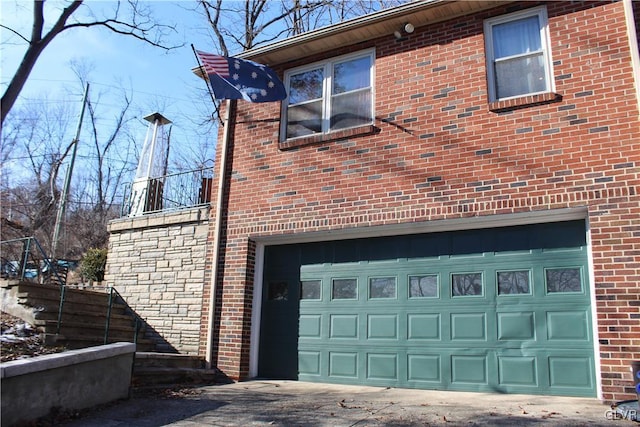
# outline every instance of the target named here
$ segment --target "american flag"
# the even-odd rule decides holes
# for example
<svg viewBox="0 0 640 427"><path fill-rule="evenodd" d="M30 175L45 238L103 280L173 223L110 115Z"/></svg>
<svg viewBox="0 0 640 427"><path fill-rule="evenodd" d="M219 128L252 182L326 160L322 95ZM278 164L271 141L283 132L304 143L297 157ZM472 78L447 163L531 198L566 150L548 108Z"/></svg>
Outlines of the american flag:
<svg viewBox="0 0 640 427"><path fill-rule="evenodd" d="M243 99L250 102L270 102L283 100L287 96L284 85L275 72L268 67L248 60L195 51L209 79L215 98L219 100L226 99Z"/></svg>
<svg viewBox="0 0 640 427"><path fill-rule="evenodd" d="M196 51L198 55L207 74L217 74L224 78L229 77L229 63L226 57L222 56L199 51Z"/></svg>

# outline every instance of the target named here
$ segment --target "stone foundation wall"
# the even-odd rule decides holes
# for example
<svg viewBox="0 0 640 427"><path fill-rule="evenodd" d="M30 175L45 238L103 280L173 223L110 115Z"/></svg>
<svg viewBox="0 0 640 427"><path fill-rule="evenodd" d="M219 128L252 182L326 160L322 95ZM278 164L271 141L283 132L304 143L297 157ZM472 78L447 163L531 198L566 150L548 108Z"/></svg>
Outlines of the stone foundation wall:
<svg viewBox="0 0 640 427"><path fill-rule="evenodd" d="M209 206L114 220L109 225L110 236L105 279L106 286L114 286L130 306L147 324L147 337L155 340L157 351L198 354L203 290L205 277L205 260L209 215Z"/></svg>

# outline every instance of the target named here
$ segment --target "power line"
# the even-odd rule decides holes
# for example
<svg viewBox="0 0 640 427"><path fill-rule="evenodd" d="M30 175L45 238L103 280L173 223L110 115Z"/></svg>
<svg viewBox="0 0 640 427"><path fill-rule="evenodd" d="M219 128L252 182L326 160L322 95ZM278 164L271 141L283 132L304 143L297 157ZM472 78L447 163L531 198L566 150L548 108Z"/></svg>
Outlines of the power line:
<svg viewBox="0 0 640 427"><path fill-rule="evenodd" d="M112 84L97 82L92 81L91 84L99 86L110 89L114 89L121 90L126 93L135 93L145 95L149 95L162 98L181 101L188 102L193 101L193 99L183 98L155 92L151 92L143 91L135 89L126 89L121 86L117 86ZM31 81L49 82L72 83L78 83L77 81L71 80L43 79L36 78L32 78ZM82 95L77 95L80 100ZM23 99L30 99L26 97ZM70 96L76 96L75 94ZM35 99L37 98L30 98Z"/></svg>

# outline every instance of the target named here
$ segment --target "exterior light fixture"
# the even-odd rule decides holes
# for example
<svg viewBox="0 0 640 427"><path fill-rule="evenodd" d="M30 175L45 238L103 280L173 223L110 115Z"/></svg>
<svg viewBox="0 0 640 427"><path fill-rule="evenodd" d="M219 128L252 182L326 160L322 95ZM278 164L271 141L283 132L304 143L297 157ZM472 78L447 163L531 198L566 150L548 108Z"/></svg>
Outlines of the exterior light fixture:
<svg viewBox="0 0 640 427"><path fill-rule="evenodd" d="M402 38L404 34L410 34L414 32L415 28L412 24L407 22L403 24L401 29L399 30L394 31L394 36L398 39Z"/></svg>

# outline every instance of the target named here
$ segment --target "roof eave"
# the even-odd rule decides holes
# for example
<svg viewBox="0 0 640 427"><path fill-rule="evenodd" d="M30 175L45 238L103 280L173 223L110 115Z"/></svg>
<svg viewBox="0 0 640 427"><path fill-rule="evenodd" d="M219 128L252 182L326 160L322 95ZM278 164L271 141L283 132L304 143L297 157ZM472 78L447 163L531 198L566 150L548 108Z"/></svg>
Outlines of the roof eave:
<svg viewBox="0 0 640 427"><path fill-rule="evenodd" d="M407 22L411 22L416 28L420 27L510 2L503 0L478 0L474 1L446 0L420 0L387 9L301 34L267 45L262 46L240 53L237 57L250 60L272 66L282 64L297 59L331 50L337 46L343 46L359 43L386 35L393 37L393 32Z"/></svg>

